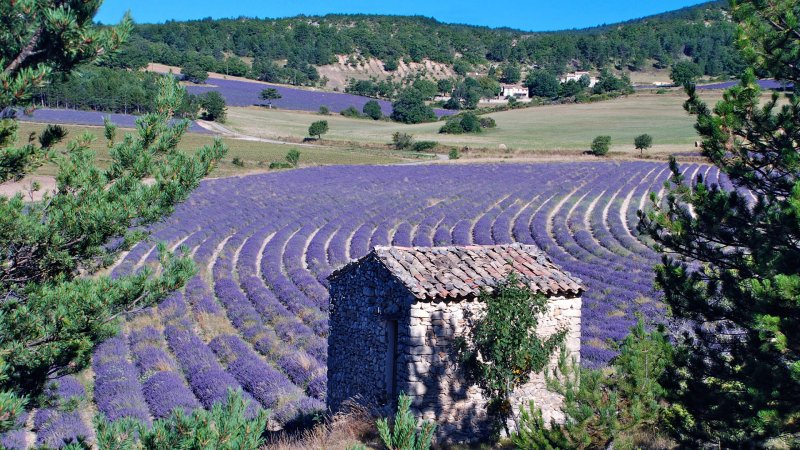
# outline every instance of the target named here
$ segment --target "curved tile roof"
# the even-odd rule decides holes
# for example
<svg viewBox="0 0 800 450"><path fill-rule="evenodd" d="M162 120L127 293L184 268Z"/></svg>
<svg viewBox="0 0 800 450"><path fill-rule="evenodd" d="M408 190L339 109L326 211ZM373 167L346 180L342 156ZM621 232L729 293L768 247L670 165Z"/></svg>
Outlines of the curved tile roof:
<svg viewBox="0 0 800 450"><path fill-rule="evenodd" d="M333 278L352 269L367 258L376 257L418 300L429 300L437 298L456 298L477 296L482 289L489 290L513 271L535 292L549 295L578 296L585 290L579 279L560 269L536 246L515 243L506 245L427 247L376 246L367 256L346 266L332 274L329 278Z"/></svg>

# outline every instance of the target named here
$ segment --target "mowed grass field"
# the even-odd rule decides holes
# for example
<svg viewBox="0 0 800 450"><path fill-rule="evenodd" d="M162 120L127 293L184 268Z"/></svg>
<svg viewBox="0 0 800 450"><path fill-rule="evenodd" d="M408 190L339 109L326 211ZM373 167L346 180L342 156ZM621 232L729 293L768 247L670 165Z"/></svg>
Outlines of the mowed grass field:
<svg viewBox="0 0 800 450"><path fill-rule="evenodd" d="M300 166L344 164L348 165L367 164L386 164L404 161L401 153L351 147L307 146L293 146L289 144L281 144L223 138L223 142L228 146L229 151L226 157L211 176L216 177L234 175L255 171L265 171L271 161L283 161L287 152L296 147L301 153ZM68 132L65 142L75 138L87 131L98 138L91 145L101 166L108 165L110 158L102 127L64 125ZM186 133L178 148L187 152L191 152L205 145L212 143L214 136L208 134ZM32 133L39 133L45 125L20 121L18 135L19 141L23 142ZM37 170L37 175L54 175L56 168L52 165L46 165ZM233 165L232 161L236 156L244 162L244 167ZM121 138L123 133L135 131L130 129L119 129L117 138Z"/></svg>
<svg viewBox="0 0 800 450"><path fill-rule="evenodd" d="M438 130L444 122L408 125L391 122L348 118L338 115L322 116L318 114L251 107L245 108L229 108L227 127L243 134L267 138L301 138L307 135L308 126L314 121L323 119L329 122L330 130L322 139L349 142L356 144L386 144L390 142L392 134L399 131L412 134L417 140L435 140L445 145L475 149L498 149L502 146L517 153L544 151L583 151L588 149L592 140L599 135L612 136L612 152L637 153L633 145L634 136L647 133L653 136L655 146L649 153L670 153L691 150L697 137L694 127L694 119L681 108L686 96L682 91L670 91L666 94L640 93L623 98L596 103L543 106L495 113L488 115L496 120L497 128L479 134L459 135L438 134ZM721 97L719 93L708 94L708 101L713 104Z"/></svg>

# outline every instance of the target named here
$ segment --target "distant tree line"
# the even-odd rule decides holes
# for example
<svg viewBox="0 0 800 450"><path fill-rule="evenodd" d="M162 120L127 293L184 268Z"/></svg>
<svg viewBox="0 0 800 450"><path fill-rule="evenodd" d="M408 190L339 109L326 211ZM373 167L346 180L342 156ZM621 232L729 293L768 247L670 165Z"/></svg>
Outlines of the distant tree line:
<svg viewBox="0 0 800 450"><path fill-rule="evenodd" d="M283 19L207 19L184 22L169 21L163 24L141 24L120 53L107 60L106 64L127 68L139 68L153 61L182 67L191 62L205 70L275 82L312 85L320 80L315 66L337 62L336 55L358 55L353 63L372 57L381 59L389 71L397 70L400 61L420 62L426 59L452 65L457 74L464 75L476 64L502 63L500 78L505 82L518 82L520 65L528 65L558 74L574 68L595 69L611 66L621 69L642 70L652 64L662 69L681 61L690 60L706 75L737 74L743 66L735 47L735 25L729 20L725 2L714 2L613 26L545 33L529 33L515 30L444 24L430 18L356 15L301 16Z"/></svg>
<svg viewBox="0 0 800 450"><path fill-rule="evenodd" d="M32 95L32 102L40 107L63 108L130 114L145 114L155 112L159 89L159 81L164 75L148 72L124 70L85 64L71 74L56 74L50 77L49 82L33 90ZM194 119L200 117L210 120L219 121L224 120L225 112L225 100L217 91L211 91L201 95L184 95L175 113L176 117Z"/></svg>

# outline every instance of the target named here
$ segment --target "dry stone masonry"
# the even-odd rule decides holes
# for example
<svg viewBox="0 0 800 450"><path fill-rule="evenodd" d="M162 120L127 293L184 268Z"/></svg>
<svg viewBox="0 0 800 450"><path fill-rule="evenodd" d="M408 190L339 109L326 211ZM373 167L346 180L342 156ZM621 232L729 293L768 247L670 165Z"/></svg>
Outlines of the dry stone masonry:
<svg viewBox="0 0 800 450"><path fill-rule="evenodd" d="M421 248L395 247L376 247L365 257L348 265L330 275L330 334L328 344L328 406L333 411L339 410L345 401L351 400L374 406L390 406L400 391L413 397L412 410L419 418L437 421L440 442L468 442L483 439L489 431L484 399L478 387L467 383L454 351L454 338L466 334L475 320L481 317L486 308L479 296L514 271L533 291L549 296L548 313L540 319L538 333L547 336L564 327L568 330L566 345L569 357L579 358L580 347L581 295L584 289L579 280L560 270L537 247L520 244L507 245ZM515 405L527 405L531 398L543 411L546 420L561 419L561 397L545 389L544 374L534 374L528 383L515 392Z"/></svg>

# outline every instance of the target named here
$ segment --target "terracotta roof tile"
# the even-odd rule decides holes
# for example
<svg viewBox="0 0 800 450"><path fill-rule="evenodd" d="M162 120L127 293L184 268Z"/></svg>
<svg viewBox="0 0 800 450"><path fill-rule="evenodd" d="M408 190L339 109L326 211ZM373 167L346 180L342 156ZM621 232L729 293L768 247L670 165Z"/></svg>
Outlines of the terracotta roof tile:
<svg viewBox="0 0 800 450"><path fill-rule="evenodd" d="M477 296L482 288L490 289L514 271L533 291L549 295L560 295L573 296L580 295L584 290L580 280L563 271L550 261L544 253L535 246L519 244L485 246L405 247L377 246L361 260L352 263L333 273L330 278L347 271L367 258L375 257L418 299L423 300Z"/></svg>

